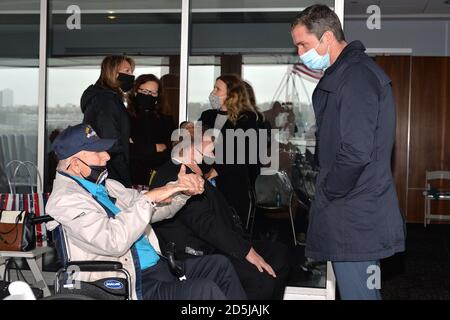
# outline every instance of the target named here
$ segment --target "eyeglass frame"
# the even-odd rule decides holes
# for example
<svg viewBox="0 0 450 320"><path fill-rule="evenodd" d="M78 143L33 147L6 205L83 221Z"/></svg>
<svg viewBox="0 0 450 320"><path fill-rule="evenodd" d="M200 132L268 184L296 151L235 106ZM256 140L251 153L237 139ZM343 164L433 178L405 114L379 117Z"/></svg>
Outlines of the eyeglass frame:
<svg viewBox="0 0 450 320"><path fill-rule="evenodd" d="M159 91L151 91L147 89L138 88L137 91L139 93L146 95L152 95L154 97L158 97L159 95Z"/></svg>

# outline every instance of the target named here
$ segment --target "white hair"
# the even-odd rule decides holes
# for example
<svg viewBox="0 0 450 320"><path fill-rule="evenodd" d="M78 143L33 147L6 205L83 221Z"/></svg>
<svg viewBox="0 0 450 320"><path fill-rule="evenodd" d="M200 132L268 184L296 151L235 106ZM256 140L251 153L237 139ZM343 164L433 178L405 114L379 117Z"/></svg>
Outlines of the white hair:
<svg viewBox="0 0 450 320"><path fill-rule="evenodd" d="M68 167L70 163L71 157L70 158L64 159L59 161L57 165L57 171L66 172Z"/></svg>
<svg viewBox="0 0 450 320"><path fill-rule="evenodd" d="M67 168L69 165L73 157L78 157L82 151L79 152L65 159L59 160L59 161L57 165L57 171L67 172Z"/></svg>

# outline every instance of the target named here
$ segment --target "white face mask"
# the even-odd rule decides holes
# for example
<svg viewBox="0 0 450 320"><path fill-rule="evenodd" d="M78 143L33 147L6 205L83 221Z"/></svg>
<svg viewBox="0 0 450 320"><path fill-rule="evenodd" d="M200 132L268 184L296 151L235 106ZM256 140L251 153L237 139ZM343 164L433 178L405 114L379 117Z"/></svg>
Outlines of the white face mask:
<svg viewBox="0 0 450 320"><path fill-rule="evenodd" d="M221 106L220 97L212 93L209 95L209 99L212 109L219 110L220 110Z"/></svg>
<svg viewBox="0 0 450 320"><path fill-rule="evenodd" d="M329 47L326 54L322 56L318 54L317 50L316 50L320 44L321 41L322 43L323 35L319 41L319 43L316 47L309 50L302 55L301 54L300 58L305 65L309 68L315 70L325 70L331 65L329 51Z"/></svg>

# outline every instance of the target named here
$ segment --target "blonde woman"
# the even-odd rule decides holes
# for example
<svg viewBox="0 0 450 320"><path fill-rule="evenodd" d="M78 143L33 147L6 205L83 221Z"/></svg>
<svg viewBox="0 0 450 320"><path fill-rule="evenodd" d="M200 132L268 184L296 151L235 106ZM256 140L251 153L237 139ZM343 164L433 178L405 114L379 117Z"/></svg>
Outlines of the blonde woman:
<svg viewBox="0 0 450 320"><path fill-rule="evenodd" d="M254 183L253 178L257 159L252 159L251 155L257 155L257 143L253 143L248 139L243 137L253 132L257 135L258 123L262 116L258 111L250 102L247 90L244 83L239 76L230 74L231 75L222 75L217 78L212 92L209 97L212 109L202 112L200 119L205 126L219 130L222 140L222 144L216 140L215 147L215 154L216 160L213 166L212 172L207 174L217 174L216 181L217 187L224 195L231 206L236 210L242 221L246 219L249 207L249 201L248 190ZM237 148L239 139L245 139L245 150L243 152ZM232 156L229 155L230 151L234 151ZM228 136L232 139L227 139L227 130ZM243 131L235 131L241 129Z"/></svg>

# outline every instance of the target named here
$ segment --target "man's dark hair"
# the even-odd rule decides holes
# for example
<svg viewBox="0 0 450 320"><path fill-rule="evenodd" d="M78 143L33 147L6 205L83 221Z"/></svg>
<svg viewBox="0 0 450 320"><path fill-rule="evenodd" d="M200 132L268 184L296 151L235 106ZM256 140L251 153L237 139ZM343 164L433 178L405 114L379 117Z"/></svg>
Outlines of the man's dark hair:
<svg viewBox="0 0 450 320"><path fill-rule="evenodd" d="M307 28L309 32L315 34L318 39L320 39L326 31L331 31L339 42L345 41L345 38L341 23L337 15L328 6L324 5L312 5L301 12L296 16L294 21L291 25L291 31L298 25L303 25Z"/></svg>

